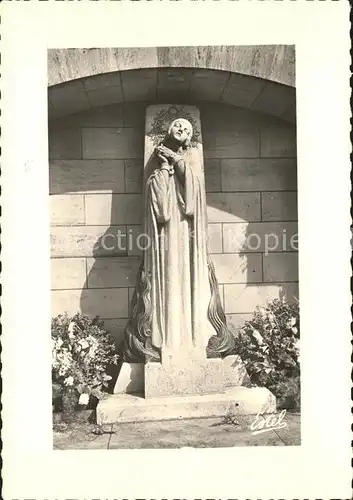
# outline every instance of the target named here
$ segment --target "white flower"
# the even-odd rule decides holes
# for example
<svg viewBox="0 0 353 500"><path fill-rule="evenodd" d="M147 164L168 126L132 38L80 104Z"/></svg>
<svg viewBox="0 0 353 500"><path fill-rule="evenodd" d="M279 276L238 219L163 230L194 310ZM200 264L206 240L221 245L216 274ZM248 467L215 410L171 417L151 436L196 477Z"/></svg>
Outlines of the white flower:
<svg viewBox="0 0 353 500"><path fill-rule="evenodd" d="M260 333L256 330L253 330L252 333L253 337L257 340L258 344L261 345L263 344L263 338Z"/></svg>
<svg viewBox="0 0 353 500"><path fill-rule="evenodd" d="M77 343L79 343L82 348L82 349L86 349L89 348L89 343L85 340L87 339L82 339Z"/></svg>
<svg viewBox="0 0 353 500"><path fill-rule="evenodd" d="M87 405L89 401L89 395L84 393L80 395L79 400L79 404L83 405Z"/></svg>
<svg viewBox="0 0 353 500"><path fill-rule="evenodd" d="M260 314L264 316L265 314L266 316L267 311L266 307L262 306L260 306L259 305L258 310L260 313Z"/></svg>
<svg viewBox="0 0 353 500"><path fill-rule="evenodd" d="M64 381L64 384L67 386L72 386L74 382L74 378L71 376L67 377Z"/></svg>
<svg viewBox="0 0 353 500"><path fill-rule="evenodd" d="M69 338L74 338L74 332L75 322L71 321L68 327L68 330Z"/></svg>
<svg viewBox="0 0 353 500"><path fill-rule="evenodd" d="M300 350L300 339L297 339L294 345L294 346L298 353Z"/></svg>
<svg viewBox="0 0 353 500"><path fill-rule="evenodd" d="M87 337L87 341L88 341L90 345L95 346L99 345L97 340L94 336L90 335Z"/></svg>
<svg viewBox="0 0 353 500"><path fill-rule="evenodd" d="M300 362L300 339L297 339L294 346L296 350L297 354L297 360L299 364Z"/></svg>
<svg viewBox="0 0 353 500"><path fill-rule="evenodd" d="M291 328L293 331L293 328L297 321L295 317L292 317L287 321L286 326L289 330Z"/></svg>
<svg viewBox="0 0 353 500"><path fill-rule="evenodd" d="M60 349L60 348L63 344L63 340L60 338L58 338L56 342L56 348Z"/></svg>

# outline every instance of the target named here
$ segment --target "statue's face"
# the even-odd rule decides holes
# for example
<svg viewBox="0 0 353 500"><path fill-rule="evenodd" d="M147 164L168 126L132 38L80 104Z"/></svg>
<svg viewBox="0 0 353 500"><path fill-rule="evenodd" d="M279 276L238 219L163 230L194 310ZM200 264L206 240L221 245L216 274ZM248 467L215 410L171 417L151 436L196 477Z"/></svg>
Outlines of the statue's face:
<svg viewBox="0 0 353 500"><path fill-rule="evenodd" d="M184 119L178 119L171 123L170 135L172 138L182 144L188 139L191 139L192 127L189 121L188 121Z"/></svg>

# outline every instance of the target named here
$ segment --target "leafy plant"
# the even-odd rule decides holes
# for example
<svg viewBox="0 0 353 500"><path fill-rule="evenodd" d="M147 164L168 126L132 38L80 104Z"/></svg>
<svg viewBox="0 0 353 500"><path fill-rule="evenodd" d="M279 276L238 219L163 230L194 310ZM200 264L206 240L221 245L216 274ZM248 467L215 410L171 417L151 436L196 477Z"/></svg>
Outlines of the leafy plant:
<svg viewBox="0 0 353 500"><path fill-rule="evenodd" d="M258 308L251 320L246 322L235 337L234 353L240 355L246 367L251 381L254 385L267 387L276 396L279 408L297 408L300 404L300 369L299 346L300 333L299 312L299 304L296 299L292 304L283 299L275 299L265 307Z"/></svg>
<svg viewBox="0 0 353 500"><path fill-rule="evenodd" d="M81 394L80 402L88 403L90 397L102 399L104 388L108 387L108 383L111 378L106 372L108 365L118 364L118 356L113 337L105 330L103 322L97 317L93 319L86 315L79 313L70 318L66 313L53 318L51 326L52 346L52 370L53 398L61 397L62 401L66 395L68 400L76 394L78 399Z"/></svg>

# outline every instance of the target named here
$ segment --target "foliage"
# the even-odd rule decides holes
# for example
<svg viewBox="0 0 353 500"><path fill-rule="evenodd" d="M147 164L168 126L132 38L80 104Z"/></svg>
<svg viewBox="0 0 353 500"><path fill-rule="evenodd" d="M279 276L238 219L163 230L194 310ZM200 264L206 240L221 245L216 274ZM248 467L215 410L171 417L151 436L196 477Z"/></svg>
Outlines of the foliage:
<svg viewBox="0 0 353 500"><path fill-rule="evenodd" d="M104 388L108 387L108 383L111 378L106 372L108 365L118 364L118 356L113 338L104 328L104 323L97 318L92 319L88 316L78 313L71 318L65 313L52 319L51 329L52 343L52 370L53 398L66 395L69 400L74 392L83 401L88 403L89 397L102 398Z"/></svg>
<svg viewBox="0 0 353 500"><path fill-rule="evenodd" d="M275 299L265 307L258 308L251 320L246 322L235 337L235 345L234 352L240 355L246 367L251 381L254 385L267 387L276 397L280 408L297 408L300 404L300 370L299 347L300 332L299 315L299 304L296 299L292 304L283 299Z"/></svg>

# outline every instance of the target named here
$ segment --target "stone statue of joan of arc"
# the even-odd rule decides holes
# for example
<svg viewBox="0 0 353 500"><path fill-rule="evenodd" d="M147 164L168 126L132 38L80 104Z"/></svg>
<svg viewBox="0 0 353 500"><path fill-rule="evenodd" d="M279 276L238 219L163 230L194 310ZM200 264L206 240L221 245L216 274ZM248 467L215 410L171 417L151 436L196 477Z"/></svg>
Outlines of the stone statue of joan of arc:
<svg viewBox="0 0 353 500"><path fill-rule="evenodd" d="M132 304L132 317L125 330L124 356L127 361L159 360L163 354L163 349L174 350L180 347L201 349L219 355L231 349L231 335L227 328L225 315L220 300L214 268L208 252L206 199L202 158L198 149L191 146L193 127L189 121L180 117L172 121L164 139L155 149L147 169L144 186L144 231L148 238L149 245L143 252L142 260Z"/></svg>

